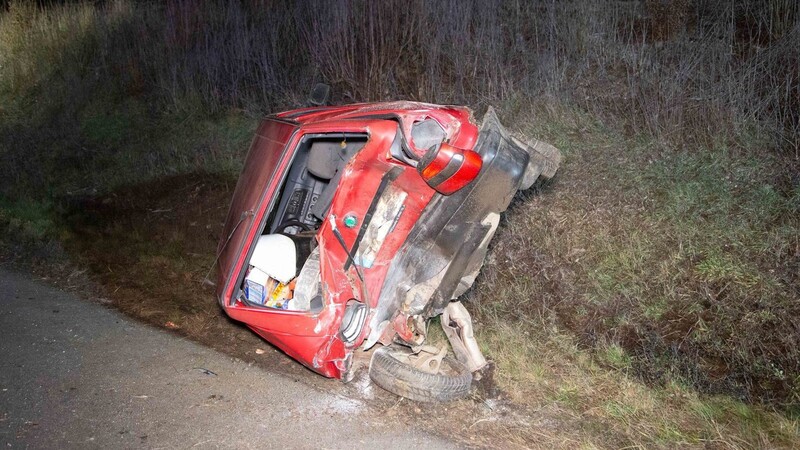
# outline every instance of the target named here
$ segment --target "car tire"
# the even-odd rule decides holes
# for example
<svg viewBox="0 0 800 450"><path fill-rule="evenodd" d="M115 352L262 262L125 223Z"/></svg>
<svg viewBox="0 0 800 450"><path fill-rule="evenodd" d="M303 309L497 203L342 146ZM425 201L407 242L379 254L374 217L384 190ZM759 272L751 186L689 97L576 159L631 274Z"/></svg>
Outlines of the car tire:
<svg viewBox="0 0 800 450"><path fill-rule="evenodd" d="M525 144L521 143L530 155L530 158L520 185L520 190L528 190L538 178L551 179L557 171L560 165L562 157L560 151L555 147L542 141L534 140Z"/></svg>
<svg viewBox="0 0 800 450"><path fill-rule="evenodd" d="M453 400L467 396L470 390L472 381L472 374L464 364L449 356L445 356L441 363L442 369L436 374L428 373L415 368L399 359L411 353L411 349L395 345L376 349L370 362L369 375L373 382L382 388L397 395L416 401L427 402L440 402Z"/></svg>
<svg viewBox="0 0 800 450"><path fill-rule="evenodd" d="M551 179L557 171L560 165L562 158L561 152L555 147L547 143L540 141L535 141L534 149L535 155L532 156L531 160L541 165L542 168L540 176L546 179Z"/></svg>

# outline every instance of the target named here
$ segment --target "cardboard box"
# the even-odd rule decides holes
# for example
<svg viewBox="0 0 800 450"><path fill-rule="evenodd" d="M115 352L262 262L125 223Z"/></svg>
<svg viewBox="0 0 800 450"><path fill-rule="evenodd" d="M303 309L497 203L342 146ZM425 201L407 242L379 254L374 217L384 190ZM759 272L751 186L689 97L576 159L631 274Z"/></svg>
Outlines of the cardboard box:
<svg viewBox="0 0 800 450"><path fill-rule="evenodd" d="M256 268L251 266L250 270L245 278L244 287L245 296L250 303L261 305L264 305L271 293L273 281L266 273Z"/></svg>

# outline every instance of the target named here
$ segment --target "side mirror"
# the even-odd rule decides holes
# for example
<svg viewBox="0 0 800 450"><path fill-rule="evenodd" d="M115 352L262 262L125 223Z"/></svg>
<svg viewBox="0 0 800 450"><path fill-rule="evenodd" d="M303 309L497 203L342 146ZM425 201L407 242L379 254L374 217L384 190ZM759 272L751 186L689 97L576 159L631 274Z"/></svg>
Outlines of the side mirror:
<svg viewBox="0 0 800 450"><path fill-rule="evenodd" d="M317 83L312 89L309 94L308 101L309 105L314 106L322 106L327 105L329 100L330 94L330 86L326 84L322 83Z"/></svg>
<svg viewBox="0 0 800 450"><path fill-rule="evenodd" d="M457 148L446 143L431 146L417 164L417 170L428 185L443 195L449 195L463 188L476 178L482 167L482 158L476 151Z"/></svg>

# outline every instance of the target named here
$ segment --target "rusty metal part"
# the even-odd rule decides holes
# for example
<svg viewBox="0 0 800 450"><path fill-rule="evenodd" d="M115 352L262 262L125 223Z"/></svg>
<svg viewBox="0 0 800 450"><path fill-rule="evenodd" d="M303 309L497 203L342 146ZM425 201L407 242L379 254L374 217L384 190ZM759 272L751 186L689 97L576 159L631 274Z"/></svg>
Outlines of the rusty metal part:
<svg viewBox="0 0 800 450"><path fill-rule="evenodd" d="M421 371L432 374L438 374L443 360L447 353L447 347L446 344L439 347L428 345L424 345L416 347L412 347L412 353L397 358L413 367Z"/></svg>

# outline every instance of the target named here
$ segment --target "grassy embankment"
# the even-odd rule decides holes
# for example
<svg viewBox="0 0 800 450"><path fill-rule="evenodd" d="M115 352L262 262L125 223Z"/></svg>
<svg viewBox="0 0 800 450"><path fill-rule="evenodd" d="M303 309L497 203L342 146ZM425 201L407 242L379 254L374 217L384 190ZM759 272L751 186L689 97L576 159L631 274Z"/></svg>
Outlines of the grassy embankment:
<svg viewBox="0 0 800 450"><path fill-rule="evenodd" d="M189 335L216 316L202 305L177 305L157 277L196 287L211 260L220 211L187 210L195 192L214 199L236 172L259 114L298 105L310 82L321 79L333 84L339 102L396 98L496 106L509 126L558 145L566 157L557 179L520 198L507 215L477 287L469 295L485 351L498 362L498 382L521 405L562 421L575 442L602 445L677 445L715 442L727 446L790 445L798 440L800 279L800 178L797 156L798 140L797 7L791 2L773 1L753 10L710 1L662 12L658 3L587 3L562 7L506 4L498 8L463 3L421 4L417 11L365 3L331 7L324 24L305 8L290 8L292 20L278 6L194 5L189 2L138 5L122 1L99 7L77 5L39 10L18 2L0 16L0 218L6 252L47 242L64 244L109 290L109 297L123 306L142 296L174 302L128 310L157 324L172 321ZM221 173L209 193L187 182L188 195L166 193L155 187L166 176L202 172ZM543 439L541 428L514 428L521 442ZM119 279L105 269L122 260L133 275ZM82 216L75 205L119 216ZM193 220L172 220L172 210ZM442 21L456 13L466 21ZM546 442L562 442L554 431Z"/></svg>
<svg viewBox="0 0 800 450"><path fill-rule="evenodd" d="M507 215L475 291L470 296L479 321L478 336L487 352L499 363L498 377L515 398L536 408L560 408L565 415L626 434L631 445L674 445L714 441L730 447L796 442L798 429L793 413L781 419L737 400L751 391L773 396L783 383L769 383L765 380L791 380L798 372L786 372L769 360L782 346L797 343L796 322L799 312L797 285L798 189L786 196L776 191L776 161L768 155L755 156L724 148L654 154L651 140L624 139L593 124L563 118L541 122L530 132L548 137L565 151L565 163L559 176L532 196L523 196ZM645 388L639 381L660 382L659 388ZM707 394L699 396L693 386L703 386ZM755 379L765 384L748 385Z"/></svg>

